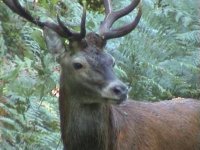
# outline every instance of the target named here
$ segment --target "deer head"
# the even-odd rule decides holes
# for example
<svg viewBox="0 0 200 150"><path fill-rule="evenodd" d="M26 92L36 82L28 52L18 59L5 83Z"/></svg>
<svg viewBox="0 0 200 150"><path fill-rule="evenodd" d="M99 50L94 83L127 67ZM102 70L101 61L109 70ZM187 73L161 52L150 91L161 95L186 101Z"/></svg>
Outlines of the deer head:
<svg viewBox="0 0 200 150"><path fill-rule="evenodd" d="M112 28L113 23L120 18L126 15L136 8L140 1L141 0L133 0L130 5L122 9L117 11L113 11L111 5L111 0L104 0L105 12L105 19L101 23L98 34L93 32L86 34L85 24L86 20L86 11L87 10L83 9L83 13L81 21L80 32L76 32L72 31L64 25L59 16L57 18L57 23L47 21L43 22L38 19L33 18L29 12L19 4L18 0L3 0L3 2L15 12L29 21L42 28L44 32L44 36L46 40L47 46L50 51L59 55L58 60L60 64L62 69L61 80L61 84L60 86L65 88L72 95L72 99L78 102L83 103L105 103L109 102L120 103L127 99L128 89L126 85L121 81L117 78L113 70L115 63L114 58L104 50L107 40L114 38L122 37L132 31L137 25L140 19L141 15L141 9L140 7L137 15L135 19L130 23L124 26L117 28ZM67 38L69 41L69 45L67 51L61 39L62 38Z"/></svg>

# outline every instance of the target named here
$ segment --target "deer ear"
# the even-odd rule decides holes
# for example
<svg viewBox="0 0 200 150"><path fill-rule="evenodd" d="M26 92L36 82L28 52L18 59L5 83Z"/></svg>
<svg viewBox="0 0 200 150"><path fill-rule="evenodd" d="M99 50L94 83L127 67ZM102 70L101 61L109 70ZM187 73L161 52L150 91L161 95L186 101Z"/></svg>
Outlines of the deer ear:
<svg viewBox="0 0 200 150"><path fill-rule="evenodd" d="M48 49L50 53L56 56L59 56L65 52L65 47L63 42L60 36L55 32L51 29L46 27L43 30L44 36L46 43Z"/></svg>

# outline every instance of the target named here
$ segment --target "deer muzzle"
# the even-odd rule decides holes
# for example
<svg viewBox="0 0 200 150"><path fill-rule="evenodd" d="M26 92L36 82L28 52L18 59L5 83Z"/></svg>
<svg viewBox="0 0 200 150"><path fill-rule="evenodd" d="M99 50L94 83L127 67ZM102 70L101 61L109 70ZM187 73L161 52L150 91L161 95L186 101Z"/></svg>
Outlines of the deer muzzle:
<svg viewBox="0 0 200 150"><path fill-rule="evenodd" d="M107 86L106 86L102 89L101 96L104 98L108 99L113 102L119 104L126 100L128 97L128 88L124 83L119 80L115 80L117 81L113 81L107 84Z"/></svg>

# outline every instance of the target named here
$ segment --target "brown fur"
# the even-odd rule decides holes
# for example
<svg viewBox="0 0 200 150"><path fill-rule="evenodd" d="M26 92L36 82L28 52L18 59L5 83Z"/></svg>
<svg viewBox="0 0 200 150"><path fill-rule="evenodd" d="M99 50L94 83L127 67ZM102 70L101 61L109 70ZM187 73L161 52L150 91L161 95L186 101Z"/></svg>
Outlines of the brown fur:
<svg viewBox="0 0 200 150"><path fill-rule="evenodd" d="M118 129L117 138L115 143L117 143L115 150L178 150L200 150L200 102L195 100L187 99L178 101L176 100L167 101L152 103L139 102L133 101L128 101L123 105L118 107L113 105L112 108L113 118L117 120L115 120L115 125L120 126Z"/></svg>
<svg viewBox="0 0 200 150"><path fill-rule="evenodd" d="M63 142L66 150L200 150L200 102L196 100L188 99L175 100L152 103L147 102L127 101L120 105L104 104L70 104L66 90L61 88L60 95L61 129Z"/></svg>

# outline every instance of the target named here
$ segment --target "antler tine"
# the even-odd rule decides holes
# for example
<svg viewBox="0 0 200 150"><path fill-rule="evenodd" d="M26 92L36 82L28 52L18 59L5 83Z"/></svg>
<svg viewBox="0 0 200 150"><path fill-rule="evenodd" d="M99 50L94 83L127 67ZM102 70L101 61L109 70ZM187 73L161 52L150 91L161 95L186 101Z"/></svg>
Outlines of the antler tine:
<svg viewBox="0 0 200 150"><path fill-rule="evenodd" d="M80 33L71 31L71 30L64 26L64 23L62 23L58 15L58 18L57 16L58 24L54 23L55 22L47 21L43 22L39 21L39 18L36 19L32 17L32 16L29 11L28 11L20 5L19 1L17 0L3 0L4 3L12 10L16 13L18 14L29 21L33 23L41 28L47 27L53 30L59 34L61 36L65 38L76 40L79 40L85 37L86 32L85 25L86 15L86 11L84 7L84 9L81 21L81 29Z"/></svg>
<svg viewBox="0 0 200 150"><path fill-rule="evenodd" d="M64 32L67 33L67 34L70 40L71 39L75 40L83 39L85 37L86 33L86 26L85 28L86 20L86 9L84 6L83 10L82 19L81 17L81 22L80 33L74 32L67 28L61 20L59 16L60 15L57 15L57 19L58 23Z"/></svg>
<svg viewBox="0 0 200 150"><path fill-rule="evenodd" d="M116 20L128 14L135 9L138 5L140 1L141 0L133 0L130 5L129 5L123 9L120 10L115 12L114 19Z"/></svg>
<svg viewBox="0 0 200 150"><path fill-rule="evenodd" d="M126 7L118 11L112 11L111 5L111 1L109 0L104 0L104 5L106 13L106 15L104 20L101 24L100 27L100 31L99 31L101 36L106 40L108 39L117 38L125 35L132 31L136 27L140 20L142 14L142 10L140 5L139 8L138 13L134 21L131 22L131 23L119 28L115 29L110 29L115 21L116 21L120 18L128 14L136 8L140 2L140 0L134 0Z"/></svg>
<svg viewBox="0 0 200 150"><path fill-rule="evenodd" d="M109 39L121 37L129 33L133 30L135 29L139 22L142 14L142 10L140 6L139 7L139 8L136 18L130 23L126 25L116 29L111 30L105 33L104 34L104 39L108 40Z"/></svg>
<svg viewBox="0 0 200 150"><path fill-rule="evenodd" d="M82 38L84 38L86 34L86 25L85 27L86 23L86 7L84 4L83 11L83 12L81 20L81 29L80 34Z"/></svg>
<svg viewBox="0 0 200 150"><path fill-rule="evenodd" d="M109 0L104 0L104 4L105 10L106 15L110 14L112 10L111 3L111 1Z"/></svg>

